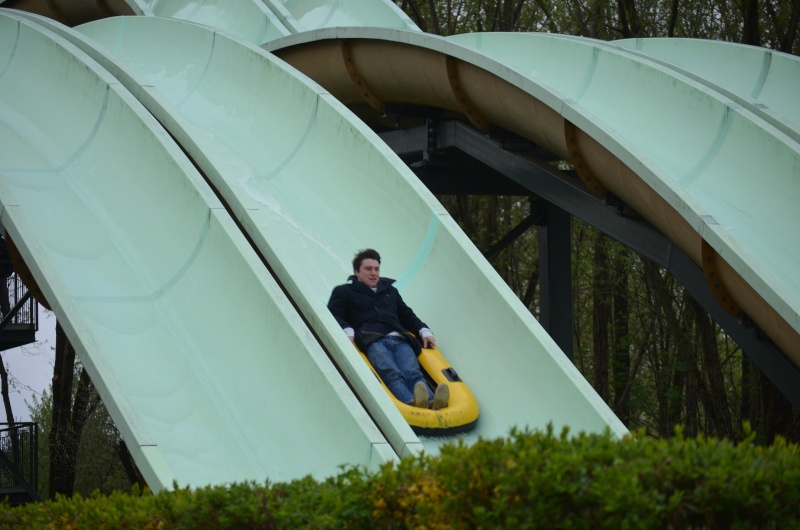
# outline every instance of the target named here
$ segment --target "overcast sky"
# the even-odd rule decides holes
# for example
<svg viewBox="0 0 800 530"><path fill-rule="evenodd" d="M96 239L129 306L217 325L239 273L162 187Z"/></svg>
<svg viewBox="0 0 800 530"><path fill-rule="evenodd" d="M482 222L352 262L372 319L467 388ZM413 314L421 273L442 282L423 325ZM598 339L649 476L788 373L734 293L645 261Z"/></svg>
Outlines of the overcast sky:
<svg viewBox="0 0 800 530"><path fill-rule="evenodd" d="M39 397L44 389L49 390L53 372L53 365L55 341L55 316L50 312L39 306L39 330L36 335L37 343L18 348L2 351L2 358L9 372L10 385L14 385L9 391L13 414L16 421L30 421L30 416L28 408L25 402L32 403L31 396L35 394ZM4 411L0 415L0 422L8 422L4 409L0 409Z"/></svg>

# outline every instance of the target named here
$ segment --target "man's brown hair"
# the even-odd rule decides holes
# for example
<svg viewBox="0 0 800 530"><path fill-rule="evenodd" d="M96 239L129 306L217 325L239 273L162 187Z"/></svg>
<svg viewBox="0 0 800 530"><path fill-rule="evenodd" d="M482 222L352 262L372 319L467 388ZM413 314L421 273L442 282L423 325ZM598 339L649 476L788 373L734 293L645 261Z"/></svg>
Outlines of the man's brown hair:
<svg viewBox="0 0 800 530"><path fill-rule="evenodd" d="M376 250L368 248L359 251L355 256L352 263L354 272L359 271L362 263L365 259L372 259L376 260L380 265L381 259L380 254Z"/></svg>

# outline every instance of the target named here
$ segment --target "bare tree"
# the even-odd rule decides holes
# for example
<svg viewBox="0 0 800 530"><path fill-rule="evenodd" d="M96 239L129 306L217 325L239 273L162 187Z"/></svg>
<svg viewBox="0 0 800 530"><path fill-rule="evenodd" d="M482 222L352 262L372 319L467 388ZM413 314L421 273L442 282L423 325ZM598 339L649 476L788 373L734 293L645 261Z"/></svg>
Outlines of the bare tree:
<svg viewBox="0 0 800 530"><path fill-rule="evenodd" d="M51 430L49 434L50 452L49 489L52 498L59 494L70 496L74 493L76 466L81 437L87 418L98 405L99 397L87 373L81 369L74 395L73 394L76 354L60 324L57 324L54 372L52 387L52 419Z"/></svg>

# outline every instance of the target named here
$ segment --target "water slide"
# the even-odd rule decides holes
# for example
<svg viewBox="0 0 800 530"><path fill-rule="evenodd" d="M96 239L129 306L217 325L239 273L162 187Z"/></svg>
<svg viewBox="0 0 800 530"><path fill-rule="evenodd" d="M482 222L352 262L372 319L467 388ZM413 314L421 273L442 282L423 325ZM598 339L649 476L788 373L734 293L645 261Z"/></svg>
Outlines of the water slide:
<svg viewBox="0 0 800 530"><path fill-rule="evenodd" d="M255 41L228 28L216 32L194 25L150 17L101 20L70 30L39 20L40 32L56 31L94 58L151 112L188 154L217 193L251 248L277 279L319 344L289 358L310 357L320 366L319 347L327 353L361 404L340 400L359 418L361 407L398 456L423 448L434 453L443 440L418 438L411 433L323 307L329 291L349 274L348 262L355 249L373 245L384 254L384 274L397 278L404 296L437 333L441 347L482 404L479 427L464 440L504 435L511 426L569 425L573 430L625 430L428 192L364 123L381 124L383 102L433 106L468 117L477 129L495 125L516 132L575 164L588 188L601 197L609 191L637 209L711 275L722 279L717 293L734 315L744 308L797 365L797 291L792 275L798 247L775 219L792 215L791 196L798 169L796 144L776 126L715 89L659 62L591 41L543 35L486 34L439 38L397 25L316 29L335 19L341 25L345 15L322 9L327 2L282 2L285 11L270 9L290 35L264 43L261 50L245 43ZM35 261L36 237L45 238L45 230L30 241L11 231L27 261ZM180 18L211 17L200 5L220 9L220 3L188 3ZM321 412L304 401L295 419L306 426L317 422ZM113 364L104 351L85 347L80 355ZM181 474L181 481L196 484L226 480ZM269 50L320 84L300 76L262 49ZM59 267L45 272L68 291ZM189 327L194 313L176 315L177 325ZM338 443L323 435L311 441L325 447ZM310 331L281 328L280 337ZM269 359L289 350L263 349ZM357 2L336 2L358 14ZM113 419L131 423L121 411ZM144 249L137 259L150 260Z"/></svg>
<svg viewBox="0 0 800 530"><path fill-rule="evenodd" d="M0 193L2 223L36 280L44 302L52 307L151 488L159 490L176 483L198 485L248 480L286 480L309 474L322 477L337 473L341 463L375 467L398 458L211 189L159 123L110 75L72 45L37 26L3 12L0 17Z"/></svg>
<svg viewBox="0 0 800 530"><path fill-rule="evenodd" d="M80 26L79 33L43 20L32 23L6 13L5 22L81 59L80 64L94 64L43 25L70 36L115 75L107 83L122 92L119 82L147 108L181 145L223 198L233 223L243 230L253 247L238 250L244 257L268 263L258 274L274 273L347 381L335 378L320 356L320 346L308 343L309 330L298 330L241 300L241 291L264 303L286 303L277 293L260 291L237 274L223 274L235 250L208 252L223 262L206 274L191 279L180 307L170 307L170 320L149 319L148 325L181 330L167 349L178 348L179 339L203 335L181 350L181 362L190 363L202 376L189 396L169 389L182 386L165 376L175 370L153 337L141 344L128 335L155 333L155 329L96 329L93 321L65 327L107 403L126 440L149 450L134 455L143 467L161 468L146 476L155 489L178 483L200 484L268 476L274 481L311 472L324 475L341 463L372 465L424 449L433 452L447 440L415 436L324 307L330 290L349 275L352 251L368 244L382 249L388 275L396 277L404 295L440 336L443 349L476 394L483 395L481 421L465 441L505 435L512 426L542 427L547 423L595 432L609 427L620 435L625 429L492 270L432 196L374 134L331 96L262 50L197 25L151 17L108 19ZM114 203L121 202L148 221L129 215L114 235L122 255L116 260L149 268L153 252L179 251L163 241L155 249L147 246L152 231L167 241L185 241L191 252L163 281L170 286L195 267L198 240L171 231L175 218L182 219L185 199L162 196L163 214L147 203L148 188L137 200L121 187L87 183L81 193L94 197L80 215L67 210L49 223L75 217L92 219L97 231L120 214ZM5 72L9 94L30 102L5 121L10 132L33 151L65 140L48 137L65 128L61 105L92 118L88 145L115 130L99 110L87 111L67 98L87 94L83 85L68 93L55 78L38 84L53 92L42 97L51 107L42 107L21 88L31 77L12 68ZM44 222L35 230L16 232L10 219L8 229L56 314L82 318L84 309L68 305L63 299L99 299L112 279L91 286L92 296L79 291L103 274L81 264L79 280L66 275L58 259L36 240L53 238ZM161 170L144 169L131 161L141 149L98 149L79 157L98 171L137 186L143 176L162 183ZM218 438L241 446L244 427L254 430L249 449L266 460L246 472L227 463L233 451ZM106 327L129 318L124 296L111 289L101 311ZM207 399L231 425L209 424L206 412L195 410L194 399ZM339 396L335 396L307 373L312 362L322 366ZM143 298L159 306L173 289L155 283ZM50 55L14 39L3 48L15 54L24 49L44 61ZM68 180L85 170L56 162L50 172ZM151 407L113 405L131 394L140 395ZM29 138L22 132L35 117L45 121L34 126L49 138ZM186 409L183 430L168 413L176 408L175 399ZM32 193L25 218L39 218L39 197ZM153 354L131 366L129 348ZM291 428L263 421L279 412ZM14 173L16 164L4 161L2 176ZM203 445L202 457L191 459L195 443ZM85 229L59 224L68 233L85 233ZM201 472L188 466L201 467L211 459L216 465ZM280 370L271 365L277 361L296 370ZM105 262L110 277L122 273ZM346 422L337 415L344 409L352 415ZM370 201L362 200L353 190L364 190ZM201 289L221 284L203 298ZM320 433L320 429L339 433L344 439ZM195 174L191 188L204 189ZM325 450L311 450L297 438ZM287 455L315 452L315 458ZM175 150L161 130L162 143ZM500 353L496 332L504 337ZM367 435L357 444L359 428ZM302 348L290 342L305 339ZM189 431L192 442L181 442Z"/></svg>

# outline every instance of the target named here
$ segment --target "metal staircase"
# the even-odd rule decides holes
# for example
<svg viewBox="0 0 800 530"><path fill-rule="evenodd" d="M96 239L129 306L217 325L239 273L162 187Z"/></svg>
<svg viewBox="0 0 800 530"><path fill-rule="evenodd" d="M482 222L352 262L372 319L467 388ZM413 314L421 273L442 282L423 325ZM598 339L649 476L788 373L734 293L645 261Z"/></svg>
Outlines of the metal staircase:
<svg viewBox="0 0 800 530"><path fill-rule="evenodd" d="M11 506L41 500L38 493L38 427L36 423L0 423L0 502L6 499ZM15 271L10 259L5 238L0 237L0 352L35 342L38 328L38 304Z"/></svg>
<svg viewBox="0 0 800 530"><path fill-rule="evenodd" d="M22 282L17 274L13 274L4 280L0 278L0 300L5 296L9 301L2 304L7 307L0 308L2 312L2 320L0 320L0 351L3 351L35 342L35 336L38 329L38 305L36 301Z"/></svg>
<svg viewBox="0 0 800 530"><path fill-rule="evenodd" d="M38 424L28 422L11 425L6 423L0 424L0 501L7 499L8 503L13 506L41 500L38 491Z"/></svg>
<svg viewBox="0 0 800 530"><path fill-rule="evenodd" d="M38 330L38 304L15 270L10 259L5 238L0 238L0 351L3 351L35 342L35 335Z"/></svg>

